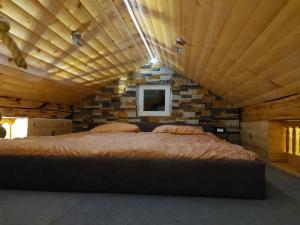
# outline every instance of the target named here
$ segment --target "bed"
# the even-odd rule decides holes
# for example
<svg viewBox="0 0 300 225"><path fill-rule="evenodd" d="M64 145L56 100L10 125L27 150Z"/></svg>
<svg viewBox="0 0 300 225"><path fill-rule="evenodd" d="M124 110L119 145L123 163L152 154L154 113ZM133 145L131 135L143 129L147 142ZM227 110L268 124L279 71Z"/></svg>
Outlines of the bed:
<svg viewBox="0 0 300 225"><path fill-rule="evenodd" d="M96 134L88 132L78 133L53 137L30 137L21 140L7 141L0 141L0 188L54 191L79 192L99 192L145 194L180 195L249 198L261 199L265 198L265 165L252 153L245 150L240 147L221 140L212 135L189 135L157 134L149 132L135 133L114 133ZM150 129L156 126L152 124Z"/></svg>

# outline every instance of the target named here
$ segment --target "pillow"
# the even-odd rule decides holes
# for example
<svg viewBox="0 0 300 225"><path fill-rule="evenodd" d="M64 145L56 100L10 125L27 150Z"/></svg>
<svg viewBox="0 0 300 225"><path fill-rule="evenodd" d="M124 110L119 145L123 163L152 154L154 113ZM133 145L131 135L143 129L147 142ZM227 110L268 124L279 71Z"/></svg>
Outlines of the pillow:
<svg viewBox="0 0 300 225"><path fill-rule="evenodd" d="M109 124L104 124L97 126L94 128L90 130L90 132L97 133L104 133L121 132L133 132L137 133L141 131L140 130L139 127L133 124L125 123L107 123Z"/></svg>
<svg viewBox="0 0 300 225"><path fill-rule="evenodd" d="M201 127L189 126L167 125L163 125L154 129L152 132L159 133L169 133L173 134L188 135L195 135L204 134L204 132L202 128Z"/></svg>

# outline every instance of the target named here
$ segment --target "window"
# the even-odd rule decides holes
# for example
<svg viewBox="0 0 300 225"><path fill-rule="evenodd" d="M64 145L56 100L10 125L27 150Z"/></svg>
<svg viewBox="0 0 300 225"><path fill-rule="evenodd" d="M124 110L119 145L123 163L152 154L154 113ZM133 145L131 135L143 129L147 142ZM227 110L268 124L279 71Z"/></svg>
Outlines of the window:
<svg viewBox="0 0 300 225"><path fill-rule="evenodd" d="M5 139L11 139L18 138L22 138L27 136L28 122L28 118L19 118L3 117L1 122L3 127L5 128L7 133Z"/></svg>
<svg viewBox="0 0 300 225"><path fill-rule="evenodd" d="M139 85L138 90L138 97L137 95L138 103L138 115L141 116L170 116L171 112L171 89L170 85Z"/></svg>

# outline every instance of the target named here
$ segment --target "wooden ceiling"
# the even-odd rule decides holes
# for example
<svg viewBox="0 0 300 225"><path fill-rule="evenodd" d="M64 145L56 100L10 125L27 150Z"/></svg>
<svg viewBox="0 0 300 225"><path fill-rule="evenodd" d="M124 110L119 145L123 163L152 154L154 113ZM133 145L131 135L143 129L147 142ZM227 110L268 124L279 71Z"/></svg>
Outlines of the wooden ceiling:
<svg viewBox="0 0 300 225"><path fill-rule="evenodd" d="M156 55L166 64L179 71L186 76L206 87L218 95L239 106L249 105L300 93L300 0L294 0L162 0L131 0L138 18ZM173 47L178 36L183 38L187 42L181 55L176 55Z"/></svg>
<svg viewBox="0 0 300 225"><path fill-rule="evenodd" d="M250 105L300 93L300 0L130 0L131 5L153 53L161 62L204 86L230 102L240 106ZM10 22L11 28L10 33L24 54L29 66L27 70L17 68L10 59L10 54L4 46L0 45L0 95L4 95L52 102L73 103L94 91L98 87L131 71L135 70L149 59L146 49L128 13L123 0L1 0L0 14ZM73 46L70 33L79 29L82 33L82 47ZM181 54L177 54L174 49L176 37L181 37L187 42Z"/></svg>
<svg viewBox="0 0 300 225"><path fill-rule="evenodd" d="M34 100L67 103L71 104L91 93L100 85L110 81L138 68L147 58L146 50L122 1L102 0L60 0L1 0L0 15L9 21L11 28L9 32L25 55L26 62L29 66L27 70L16 67L10 58L10 53L4 45L0 45L0 95L6 95L12 97L26 97ZM82 48L72 44L71 31L79 30L82 34Z"/></svg>

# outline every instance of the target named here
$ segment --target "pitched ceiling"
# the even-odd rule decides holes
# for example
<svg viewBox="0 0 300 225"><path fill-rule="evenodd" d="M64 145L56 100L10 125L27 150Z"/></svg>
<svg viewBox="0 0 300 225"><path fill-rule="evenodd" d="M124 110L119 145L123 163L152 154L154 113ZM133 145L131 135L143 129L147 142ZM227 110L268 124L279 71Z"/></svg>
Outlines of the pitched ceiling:
<svg viewBox="0 0 300 225"><path fill-rule="evenodd" d="M27 97L32 99L56 102L71 103L93 92L97 86L137 69L147 58L146 50L122 1L114 2L110 0L101 1L91 0L83 0L79 1L71 0L5 0L1 2L0 15L9 21L11 28L9 32L25 55L26 62L30 66L26 70L17 67L10 59L10 53L4 45L0 45L0 94L15 97ZM72 45L71 33L74 29L82 32L82 47Z"/></svg>
<svg viewBox="0 0 300 225"><path fill-rule="evenodd" d="M249 105L291 95L300 92L300 0L182 0L131 0L142 27L153 47L153 51L163 62L204 86L225 99L240 106ZM182 54L178 56L174 52L173 47L177 36L182 36L187 43L184 47Z"/></svg>
<svg viewBox="0 0 300 225"><path fill-rule="evenodd" d="M133 10L150 46L151 50L161 62L206 87L227 100L240 106L249 105L300 93L300 0L130 0ZM11 24L10 32L24 53L29 66L27 70L17 68L9 59L10 55L4 46L0 45L0 95L6 94L15 97L27 96L33 99L39 98L47 101L71 103L93 92L97 87L137 68L150 58L122 0L6 0L1 2L0 16L4 16ZM78 29L82 31L83 47L76 47L71 43L70 32ZM182 54L176 54L174 50L175 41L178 36L183 38L187 43L184 47Z"/></svg>

